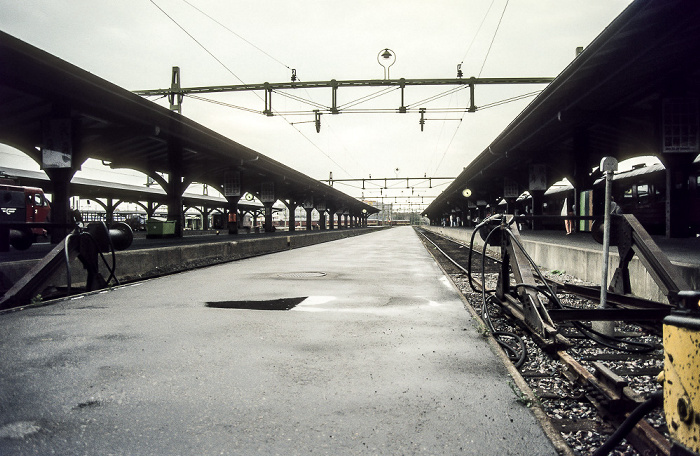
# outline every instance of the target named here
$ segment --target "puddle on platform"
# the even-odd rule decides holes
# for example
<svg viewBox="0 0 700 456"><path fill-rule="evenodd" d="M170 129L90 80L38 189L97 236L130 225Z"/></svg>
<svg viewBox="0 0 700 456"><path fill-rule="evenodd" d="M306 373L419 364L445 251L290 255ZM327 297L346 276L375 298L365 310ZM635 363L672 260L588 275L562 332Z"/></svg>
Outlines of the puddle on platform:
<svg viewBox="0 0 700 456"><path fill-rule="evenodd" d="M214 308L233 309L262 310L290 310L306 299L306 297L298 297L294 298L284 298L260 301L247 300L241 301L229 301L207 302L206 307Z"/></svg>

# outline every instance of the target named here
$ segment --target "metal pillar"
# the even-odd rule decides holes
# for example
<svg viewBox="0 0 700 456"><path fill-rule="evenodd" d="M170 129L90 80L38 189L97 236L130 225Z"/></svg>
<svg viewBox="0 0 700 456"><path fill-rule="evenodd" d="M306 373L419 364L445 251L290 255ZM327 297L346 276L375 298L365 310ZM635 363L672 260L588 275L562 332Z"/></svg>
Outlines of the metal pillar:
<svg viewBox="0 0 700 456"><path fill-rule="evenodd" d="M52 182L53 188L53 195L51 205L50 222L60 224L69 224L73 222L70 212L70 181L84 160L81 157L79 124L71 118L71 107L63 104L57 104L51 107L51 114L42 123L41 165ZM70 229L66 227L51 228L51 243L57 243L64 239Z"/></svg>
<svg viewBox="0 0 700 456"><path fill-rule="evenodd" d="M329 226L329 230L333 230L334 228L334 217L335 209L329 207L328 210L328 216Z"/></svg>
<svg viewBox="0 0 700 456"><path fill-rule="evenodd" d="M229 235L230 234L238 234L239 230L239 226L240 220L239 221L238 202L238 197L233 197L229 199L227 225Z"/></svg>
<svg viewBox="0 0 700 456"><path fill-rule="evenodd" d="M113 202L113 198L107 198L106 211L106 223L108 227L112 225L114 222L114 211L116 206ZM120 203L118 201L117 205Z"/></svg>
<svg viewBox="0 0 700 456"><path fill-rule="evenodd" d="M265 232L273 232L274 228L272 224L272 207L274 203L264 203L265 215L265 224L264 228Z"/></svg>
<svg viewBox="0 0 700 456"><path fill-rule="evenodd" d="M166 192L167 194L167 207L168 205L167 220L175 220L175 237L183 237L184 215L184 211L182 197L184 191L183 178L183 167L182 163L183 155L183 148L179 133L181 130L181 124L173 121L170 126L173 132L168 143L168 158L170 170Z"/></svg>
<svg viewBox="0 0 700 456"><path fill-rule="evenodd" d="M529 190L532 198L532 216L540 216L543 214L543 210L544 190ZM534 219L532 225L534 230L540 229L541 223L537 219Z"/></svg>
<svg viewBox="0 0 700 456"><path fill-rule="evenodd" d="M295 212L297 207L298 207L297 203L290 200L288 203L284 202L288 210L289 214L288 227L288 231L292 232L296 231L296 216Z"/></svg>
<svg viewBox="0 0 700 456"><path fill-rule="evenodd" d="M70 182L76 170L69 168L61 168L59 169L44 169L53 184L53 191L51 205L51 222L58 224L67 224L71 222L70 213ZM51 228L51 243L56 244L64 239L68 232L68 229L64 227Z"/></svg>
<svg viewBox="0 0 700 456"><path fill-rule="evenodd" d="M690 214L688 197L690 193L689 180L695 154L683 154L673 155L667 154L662 157L664 165L666 168L666 231L665 233L667 238L681 238L690 236Z"/></svg>
<svg viewBox="0 0 700 456"><path fill-rule="evenodd" d="M313 208L305 208L306 214L306 230L308 231L312 230L312 216Z"/></svg>
<svg viewBox="0 0 700 456"><path fill-rule="evenodd" d="M203 205L202 210L202 227L203 231L206 231L210 229L209 217L213 210L205 207Z"/></svg>

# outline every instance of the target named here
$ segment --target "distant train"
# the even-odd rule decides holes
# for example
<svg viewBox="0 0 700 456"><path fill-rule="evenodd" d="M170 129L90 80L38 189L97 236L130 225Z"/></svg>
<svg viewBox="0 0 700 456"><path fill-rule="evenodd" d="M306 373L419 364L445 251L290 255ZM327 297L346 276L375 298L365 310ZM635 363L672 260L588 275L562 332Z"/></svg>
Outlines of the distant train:
<svg viewBox="0 0 700 456"><path fill-rule="evenodd" d="M654 164L649 166L639 165L628 171L616 173L613 178L612 191L614 201L624 213L634 214L640 222L650 234L665 234L666 206L666 171L662 164ZM595 182L593 190L582 193L575 201L577 215L586 215L601 214L604 197L604 181L600 179ZM690 235L700 235L700 173L696 172L691 176L686 204L690 219ZM569 205L575 196L572 185L561 185L549 189L545 194L543 215L561 215L565 198L569 198ZM544 221L541 226L546 229L563 229L563 222ZM532 200L528 197L518 201L517 206L521 214ZM592 221L581 221L576 228L582 231L589 231Z"/></svg>
<svg viewBox="0 0 700 456"><path fill-rule="evenodd" d="M19 250L27 249L41 236L46 236L46 229L28 226L22 228L21 224L48 222L50 215L50 204L41 188L20 186L8 183L4 178L0 183L0 223L12 223L13 227L10 231L10 242L13 247Z"/></svg>

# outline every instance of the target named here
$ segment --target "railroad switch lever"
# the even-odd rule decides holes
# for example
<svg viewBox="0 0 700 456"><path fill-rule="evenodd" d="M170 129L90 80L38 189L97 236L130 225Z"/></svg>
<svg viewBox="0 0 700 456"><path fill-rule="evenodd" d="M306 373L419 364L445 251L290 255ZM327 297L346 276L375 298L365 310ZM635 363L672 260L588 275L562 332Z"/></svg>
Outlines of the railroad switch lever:
<svg viewBox="0 0 700 456"><path fill-rule="evenodd" d="M80 234L80 238L78 259L80 260L87 272L87 278L86 287L87 291L105 288L108 284L111 277L106 280L99 272L99 255L114 250L124 250L130 246L133 240L133 233L130 227L126 223L118 222L108 229L105 223L99 222L88 224L87 228ZM114 272L112 270L110 276L113 276Z"/></svg>
<svg viewBox="0 0 700 456"><path fill-rule="evenodd" d="M679 291L691 289L687 282L639 222L633 214L622 214L620 215L611 215L610 246L617 246L619 255L619 262L609 286L609 290L618 294L632 294L629 269L629 264L635 254L637 254L641 262L662 292L668 299L671 304L677 304L679 300ZM592 228L592 235L597 242L602 243L601 222L596 220Z"/></svg>
<svg viewBox="0 0 700 456"><path fill-rule="evenodd" d="M69 295L71 288L71 278L70 261L76 257L80 260L87 272L86 290L90 291L107 287L112 278L116 279L114 272L115 266L113 262L107 280L99 272L100 256L105 252L117 250L123 250L129 247L133 240L133 233L131 229L126 223L118 222L108 229L104 223L90 223L84 231L77 228L55 247L8 290L0 301L0 310L29 304L32 299L44 292L56 272L66 266L67 288Z"/></svg>
<svg viewBox="0 0 700 456"><path fill-rule="evenodd" d="M519 313L523 314L523 321L540 337L553 343L558 333L545 305L541 300L537 291L537 284L527 254L522 248L519 231L512 215L496 215L486 220L479 230L480 235L486 244L500 247L501 255L501 269L499 273L496 296L501 302L510 301L519 308ZM513 295L509 277L512 272L517 286L517 299Z"/></svg>

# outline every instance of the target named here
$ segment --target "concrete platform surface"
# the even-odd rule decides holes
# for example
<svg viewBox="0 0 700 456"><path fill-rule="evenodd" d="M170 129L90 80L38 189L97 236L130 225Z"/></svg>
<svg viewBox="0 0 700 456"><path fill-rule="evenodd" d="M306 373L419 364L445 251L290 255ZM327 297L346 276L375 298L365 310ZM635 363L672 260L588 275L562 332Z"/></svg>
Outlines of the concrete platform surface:
<svg viewBox="0 0 700 456"><path fill-rule="evenodd" d="M238 454L413 454L546 455L557 454L529 409L518 402L504 366L477 331L456 290L441 272L409 226L182 273L47 306L0 314L0 454L183 455ZM244 306L266 308L266 299L301 298L292 311L207 307L207 303L227 307Z"/></svg>

